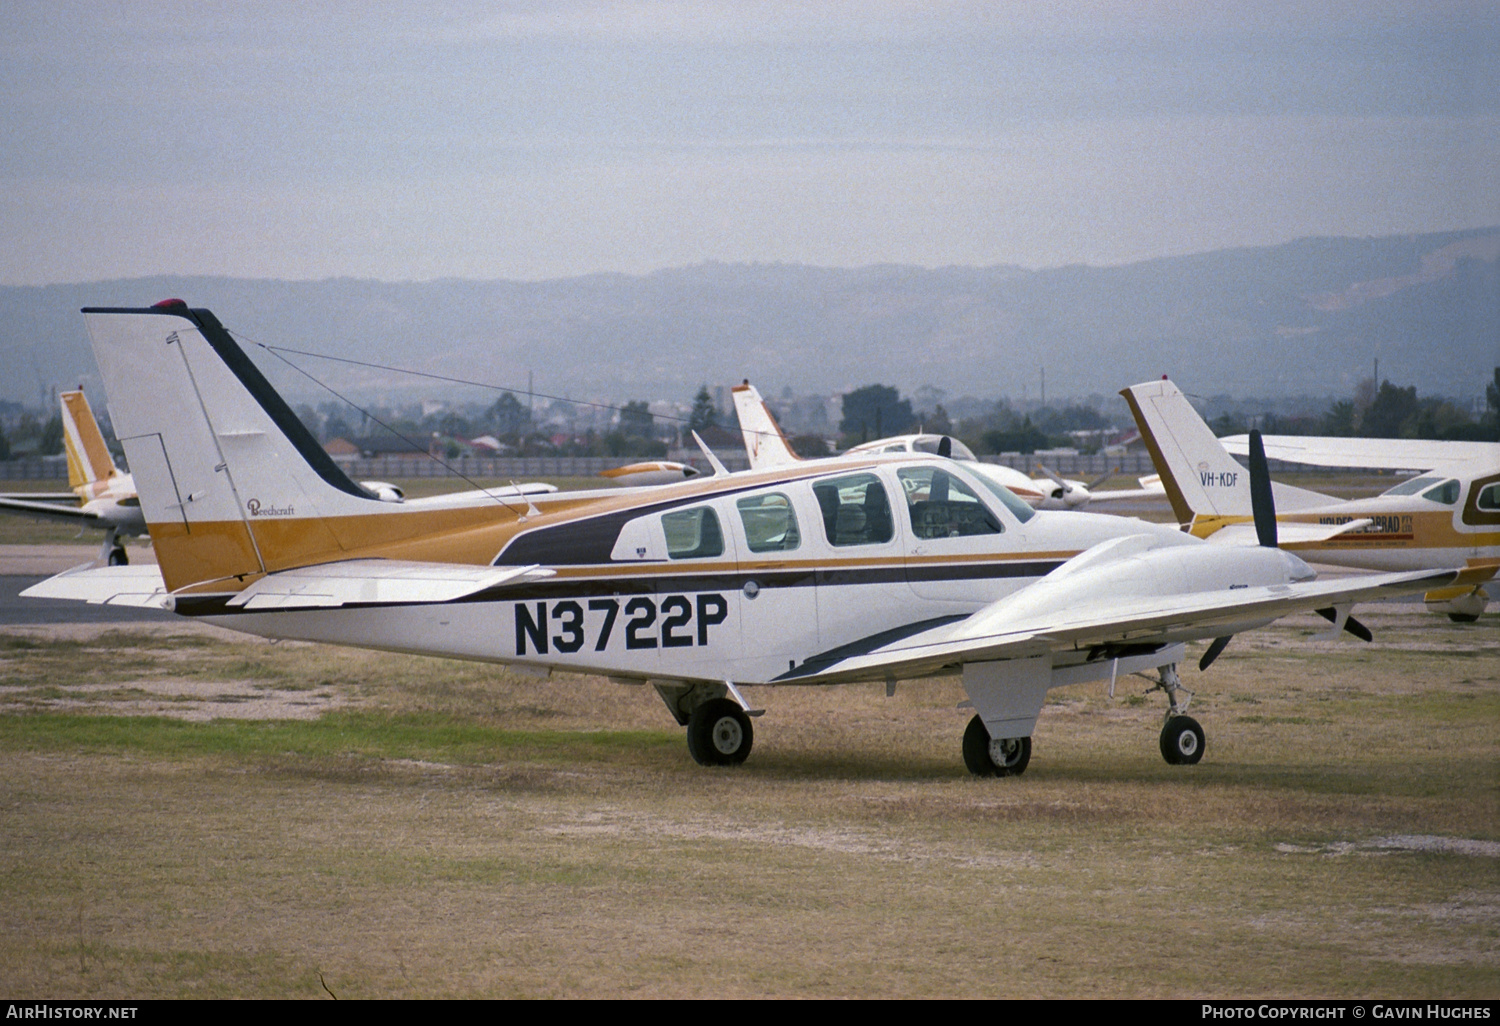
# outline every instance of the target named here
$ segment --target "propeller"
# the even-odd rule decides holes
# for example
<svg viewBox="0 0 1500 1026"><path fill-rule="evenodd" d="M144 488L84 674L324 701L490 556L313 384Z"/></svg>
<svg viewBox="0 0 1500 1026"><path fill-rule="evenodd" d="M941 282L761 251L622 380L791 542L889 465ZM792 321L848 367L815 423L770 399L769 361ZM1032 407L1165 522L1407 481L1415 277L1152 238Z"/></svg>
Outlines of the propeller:
<svg viewBox="0 0 1500 1026"><path fill-rule="evenodd" d="M1252 513L1258 541L1261 546L1274 549L1278 547L1274 501L1262 439L1259 430L1251 430L1249 437L1249 467ZM1199 661L1199 671L1205 670L1222 654L1234 635L1216 637ZM1332 619L1331 610L1324 614Z"/></svg>
<svg viewBox="0 0 1500 1026"><path fill-rule="evenodd" d="M1216 637L1200 659L1199 666L1200 671L1205 671L1218 657L1225 649L1234 635Z"/></svg>
<svg viewBox="0 0 1500 1026"><path fill-rule="evenodd" d="M1373 640L1373 634L1365 625L1351 616L1346 616L1343 629L1362 641L1369 642ZM1320 616L1332 623L1338 623L1338 615L1336 610L1332 608L1315 610Z"/></svg>
<svg viewBox="0 0 1500 1026"><path fill-rule="evenodd" d="M1278 548L1274 500L1260 430L1256 429L1249 432L1249 467L1252 513L1258 541L1262 547Z"/></svg>
<svg viewBox="0 0 1500 1026"><path fill-rule="evenodd" d="M941 439L938 445L937 455L943 458L951 458L952 448L952 440L950 436L944 435Z"/></svg>

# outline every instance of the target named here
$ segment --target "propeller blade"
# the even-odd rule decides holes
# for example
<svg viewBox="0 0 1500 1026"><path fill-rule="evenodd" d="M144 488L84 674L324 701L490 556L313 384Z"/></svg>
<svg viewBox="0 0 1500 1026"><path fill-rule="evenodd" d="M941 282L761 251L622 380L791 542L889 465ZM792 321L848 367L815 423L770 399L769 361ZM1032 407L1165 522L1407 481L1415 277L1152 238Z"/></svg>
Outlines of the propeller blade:
<svg viewBox="0 0 1500 1026"><path fill-rule="evenodd" d="M1065 493L1069 490L1065 481L1054 471L1044 464L1038 463L1035 467L1049 478Z"/></svg>
<svg viewBox="0 0 1500 1026"><path fill-rule="evenodd" d="M1369 642L1373 640L1373 635L1369 628L1352 616L1348 616L1345 621L1344 630L1363 641ZM1320 616L1332 623L1337 623L1337 611L1331 608L1315 610Z"/></svg>
<svg viewBox="0 0 1500 1026"><path fill-rule="evenodd" d="M1106 473L1085 486L1087 490L1092 491L1105 483L1112 477L1119 473L1120 467L1112 471Z"/></svg>
<svg viewBox="0 0 1500 1026"><path fill-rule="evenodd" d="M1232 639L1233 635L1216 638L1202 656L1199 663L1199 670L1204 671L1213 663L1224 650Z"/></svg>
<svg viewBox="0 0 1500 1026"><path fill-rule="evenodd" d="M1350 615L1346 620L1344 630L1363 641L1368 642L1373 641L1373 635L1367 627Z"/></svg>
<svg viewBox="0 0 1500 1026"><path fill-rule="evenodd" d="M1263 547L1278 548L1274 501L1260 430L1252 430L1249 434L1249 467L1252 511L1258 542Z"/></svg>
<svg viewBox="0 0 1500 1026"><path fill-rule="evenodd" d="M952 448L952 438L944 434L939 443L937 453L941 458L951 458Z"/></svg>

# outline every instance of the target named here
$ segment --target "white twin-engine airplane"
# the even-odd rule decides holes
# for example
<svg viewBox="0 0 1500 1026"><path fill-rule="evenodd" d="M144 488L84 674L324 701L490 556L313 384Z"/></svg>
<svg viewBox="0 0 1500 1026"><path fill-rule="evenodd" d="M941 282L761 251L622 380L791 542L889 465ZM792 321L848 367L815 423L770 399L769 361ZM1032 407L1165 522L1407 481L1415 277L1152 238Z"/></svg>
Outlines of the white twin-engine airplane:
<svg viewBox="0 0 1500 1026"><path fill-rule="evenodd" d="M148 309L84 310L118 434L131 461L160 566L81 568L33 586L26 595L153 606L254 634L487 661L652 684L686 732L690 755L703 764L741 763L753 744L747 685L812 685L959 675L975 711L961 746L967 768L979 775L1020 774L1029 761L1033 728L1049 688L1157 668L1170 705L1160 744L1169 763L1196 763L1205 750L1202 728L1187 715L1176 668L1187 640L1217 639L1199 666L1207 666L1232 636L1299 610L1322 610L1339 628L1369 636L1348 612L1355 602L1489 577L1495 568L1387 574L1322 583L1298 557L1267 544L1247 548L1211 546L1172 527L1089 513L1039 513L962 462L920 453L810 461L775 471L725 473L660 487L500 498L454 497L423 507L375 502L336 467L211 313L173 300ZM1268 494L1257 502L1261 525L1275 532Z"/></svg>
<svg viewBox="0 0 1500 1026"><path fill-rule="evenodd" d="M1141 488L1103 491L1094 490L1112 475L1107 475L1091 483L1062 478L1047 467L1040 467L1047 479L1032 478L1009 466L981 462L963 442L948 436L928 433L887 437L855 446L843 453L846 458L891 453L928 453L966 462L973 473L980 474L1005 487L1034 508L1044 510L1083 509L1093 502L1160 497L1165 493L1156 475L1140 481ZM757 389L746 381L732 390L751 468L755 470L794 466L804 460L796 454Z"/></svg>
<svg viewBox="0 0 1500 1026"><path fill-rule="evenodd" d="M1500 443L1281 437L1263 448L1283 459L1324 465L1435 470L1397 484L1379 496L1350 501L1282 484L1274 484L1280 545L1318 563L1386 571L1488 564L1500 561ZM1249 452L1249 438L1218 440L1176 385L1164 380L1136 385L1123 391L1160 474L1177 519L1193 534L1215 543L1254 543L1250 478L1225 446ZM1461 622L1473 622L1488 602L1481 584L1431 590L1425 598L1430 608Z"/></svg>

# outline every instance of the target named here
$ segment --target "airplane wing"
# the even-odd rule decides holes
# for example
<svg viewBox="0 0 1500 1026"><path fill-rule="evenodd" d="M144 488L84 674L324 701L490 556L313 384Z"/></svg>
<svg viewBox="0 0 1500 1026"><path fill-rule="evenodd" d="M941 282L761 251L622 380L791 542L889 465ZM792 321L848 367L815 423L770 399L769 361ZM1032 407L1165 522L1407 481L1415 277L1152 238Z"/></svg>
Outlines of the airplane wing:
<svg viewBox="0 0 1500 1026"><path fill-rule="evenodd" d="M1090 502L1102 502L1131 499L1163 498L1167 495L1159 475L1154 474L1137 479L1141 487L1134 489L1090 490Z"/></svg>
<svg viewBox="0 0 1500 1026"><path fill-rule="evenodd" d="M228 605L248 609L327 608L359 603L424 604L452 601L506 582L552 576L554 571L537 566L509 567L457 565L375 559L360 559L304 567L268 574L230 598ZM24 597L69 599L97 604L172 607L172 597L168 595L157 565L80 567L49 578L21 592Z"/></svg>
<svg viewBox="0 0 1500 1026"><path fill-rule="evenodd" d="M1425 471L1432 470L1451 475L1471 463L1500 467L1500 443L1485 442L1286 436L1263 436L1267 458L1318 466ZM1248 435L1241 434L1220 439L1225 449L1235 455L1248 455Z"/></svg>
<svg viewBox="0 0 1500 1026"><path fill-rule="evenodd" d="M69 491L63 492L30 492L0 493L0 499L9 499L48 502L69 502L76 503L80 500L76 492Z"/></svg>
<svg viewBox="0 0 1500 1026"><path fill-rule="evenodd" d="M1124 650L1219 637L1266 624L1284 615L1454 586L1472 586L1494 577L1496 566L1452 570L1374 574L1328 580L1160 596L1141 596L1121 600L1102 589L1092 603L1041 603L1039 612L1026 612L1027 592L1046 589L1047 577L958 621L938 624L886 643L875 637L871 646L850 645L823 657L815 657L775 679L777 683L839 683L919 677L952 670L966 663L1025 659L1092 648Z"/></svg>
<svg viewBox="0 0 1500 1026"><path fill-rule="evenodd" d="M64 500L61 496L55 501L39 500L30 498L26 499L8 496L0 497L0 511L7 511L54 519L88 522L93 522L99 519L96 513L85 510L78 505L77 495L68 494ZM73 505L64 505L64 501Z"/></svg>

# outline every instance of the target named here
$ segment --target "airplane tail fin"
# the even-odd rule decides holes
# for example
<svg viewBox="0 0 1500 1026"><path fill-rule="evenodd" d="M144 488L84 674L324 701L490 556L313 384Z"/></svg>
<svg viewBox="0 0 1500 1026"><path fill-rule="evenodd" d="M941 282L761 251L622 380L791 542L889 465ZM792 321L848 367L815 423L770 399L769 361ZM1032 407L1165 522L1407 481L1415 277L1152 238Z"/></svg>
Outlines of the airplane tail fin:
<svg viewBox="0 0 1500 1026"><path fill-rule="evenodd" d="M69 487L86 499L96 497L97 486L122 475L114 464L84 392L80 391L68 391L60 394L61 416L69 477Z"/></svg>
<svg viewBox="0 0 1500 1026"><path fill-rule="evenodd" d="M769 469L794 464L802 460L794 451L758 391L748 382L732 389L736 409L751 469Z"/></svg>
<svg viewBox="0 0 1500 1026"><path fill-rule="evenodd" d="M171 300L146 309L87 308L83 311L99 367L108 389L114 429L126 452L167 589L252 577L293 566L342 558L362 533L350 518L392 509L344 475L211 312Z"/></svg>
<svg viewBox="0 0 1500 1026"><path fill-rule="evenodd" d="M1199 516L1251 518L1252 514L1250 474L1228 453L1178 387L1167 379L1130 386L1120 393L1128 402L1178 521L1187 524ZM1273 487L1276 509L1283 512L1331 501L1328 496L1275 483Z"/></svg>

